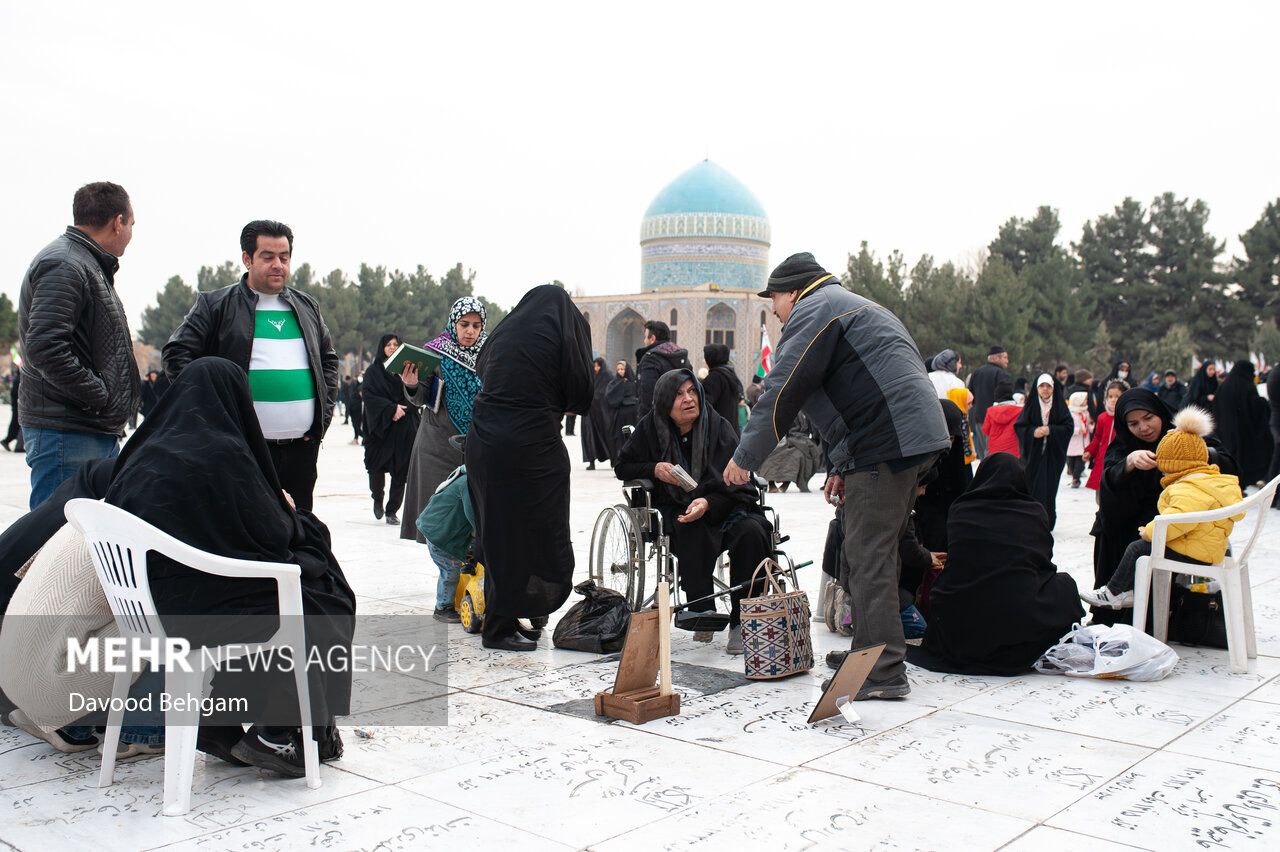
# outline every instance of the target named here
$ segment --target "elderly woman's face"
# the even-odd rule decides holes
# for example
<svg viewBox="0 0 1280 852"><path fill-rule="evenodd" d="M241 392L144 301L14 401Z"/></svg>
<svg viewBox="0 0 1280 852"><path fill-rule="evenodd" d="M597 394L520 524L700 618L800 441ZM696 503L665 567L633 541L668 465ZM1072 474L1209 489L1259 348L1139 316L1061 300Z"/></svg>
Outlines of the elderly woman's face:
<svg viewBox="0 0 1280 852"><path fill-rule="evenodd" d="M1133 410L1125 414L1125 422L1131 433L1140 440L1146 443L1153 443L1160 437L1163 424L1161 418L1153 412L1144 410Z"/></svg>
<svg viewBox="0 0 1280 852"><path fill-rule="evenodd" d="M685 380L678 389L670 415L671 419L682 431L696 421L700 412L699 399L693 380Z"/></svg>
<svg viewBox="0 0 1280 852"><path fill-rule="evenodd" d="M399 341L396 337L391 337L383 349L384 357L389 358L392 356L399 347Z"/></svg>
<svg viewBox="0 0 1280 852"><path fill-rule="evenodd" d="M459 344L464 347L469 347L475 344L483 329L483 322L479 314L474 311L461 316L455 324L455 331Z"/></svg>

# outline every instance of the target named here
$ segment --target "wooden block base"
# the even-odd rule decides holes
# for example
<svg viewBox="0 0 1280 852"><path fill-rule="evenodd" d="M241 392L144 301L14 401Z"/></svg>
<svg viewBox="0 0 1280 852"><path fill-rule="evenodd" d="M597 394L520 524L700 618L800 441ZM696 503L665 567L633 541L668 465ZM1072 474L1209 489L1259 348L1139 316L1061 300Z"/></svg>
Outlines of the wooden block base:
<svg viewBox="0 0 1280 852"><path fill-rule="evenodd" d="M646 689L636 690L618 694L608 691L602 691L595 694L595 711L597 715L621 720L639 725L655 719L678 715L680 708L680 698L678 694L662 695L657 686Z"/></svg>

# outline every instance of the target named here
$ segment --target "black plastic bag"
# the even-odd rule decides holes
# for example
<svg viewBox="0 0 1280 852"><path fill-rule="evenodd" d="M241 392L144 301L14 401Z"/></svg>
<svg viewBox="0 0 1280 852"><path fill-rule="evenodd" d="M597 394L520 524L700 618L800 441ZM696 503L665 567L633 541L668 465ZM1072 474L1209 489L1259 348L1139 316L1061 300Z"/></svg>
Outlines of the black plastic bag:
<svg viewBox="0 0 1280 852"><path fill-rule="evenodd" d="M601 654L617 652L622 648L629 625L631 612L623 595L616 591L597 587L593 580L586 580L573 588L585 598L572 606L558 622L553 633L553 647Z"/></svg>

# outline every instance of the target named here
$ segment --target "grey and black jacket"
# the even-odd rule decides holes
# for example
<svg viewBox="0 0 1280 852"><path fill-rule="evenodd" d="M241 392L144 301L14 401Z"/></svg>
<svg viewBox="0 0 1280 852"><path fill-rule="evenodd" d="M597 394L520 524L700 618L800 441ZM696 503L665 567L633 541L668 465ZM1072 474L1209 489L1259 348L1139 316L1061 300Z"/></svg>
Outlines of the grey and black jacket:
<svg viewBox="0 0 1280 852"><path fill-rule="evenodd" d="M763 392L744 431L733 461L746 470L756 470L787 432L798 412L803 411L821 434L831 473L843 474L850 470L942 451L951 443L936 393L924 370L922 357L907 330L891 311L847 290L834 281L802 295L784 327Z"/></svg>
<svg viewBox="0 0 1280 852"><path fill-rule="evenodd" d="M243 275L238 283L212 291L200 293L184 320L163 347L162 360L165 373L171 381L176 381L183 368L193 360L205 356L216 356L228 359L248 372L252 352L257 294L247 285L247 275ZM306 433L317 440L323 438L330 424L338 393L338 357L317 302L309 295L287 287L280 292L280 297L295 313L301 330L312 374L316 405L312 428Z"/></svg>
<svg viewBox="0 0 1280 852"><path fill-rule="evenodd" d="M140 405L140 378L124 308L113 284L119 261L78 228L70 228L39 253L33 261L22 283L19 300L19 336L25 356L19 392L19 419L22 426L120 436Z"/></svg>

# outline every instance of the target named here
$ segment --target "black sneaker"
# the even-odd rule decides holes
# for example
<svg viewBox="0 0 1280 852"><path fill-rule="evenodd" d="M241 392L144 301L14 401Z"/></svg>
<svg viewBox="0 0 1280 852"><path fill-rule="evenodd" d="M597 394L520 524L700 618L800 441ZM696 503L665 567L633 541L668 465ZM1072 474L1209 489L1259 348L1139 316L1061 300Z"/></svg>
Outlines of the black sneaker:
<svg viewBox="0 0 1280 852"><path fill-rule="evenodd" d="M305 767L299 730L291 730L282 741L264 736L259 727L255 725L249 729L231 751L232 756L247 764L293 778L305 778Z"/></svg>
<svg viewBox="0 0 1280 852"><path fill-rule="evenodd" d="M461 623L461 618L457 611L452 607L447 607L443 608L436 608L433 612L433 619L440 622L447 623Z"/></svg>
<svg viewBox="0 0 1280 852"><path fill-rule="evenodd" d="M849 652L848 650L834 650L827 653L825 658L827 666L833 670L838 670L843 663Z"/></svg>

